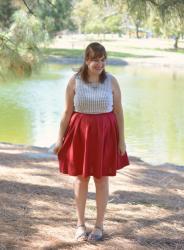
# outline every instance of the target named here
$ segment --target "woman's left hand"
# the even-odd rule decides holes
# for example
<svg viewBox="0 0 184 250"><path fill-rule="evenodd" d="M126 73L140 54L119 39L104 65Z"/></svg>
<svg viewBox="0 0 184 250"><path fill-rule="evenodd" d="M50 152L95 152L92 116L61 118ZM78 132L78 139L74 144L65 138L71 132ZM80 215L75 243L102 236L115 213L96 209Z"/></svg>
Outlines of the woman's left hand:
<svg viewBox="0 0 184 250"><path fill-rule="evenodd" d="M125 143L119 143L119 149L122 155L124 155L126 151L126 147Z"/></svg>

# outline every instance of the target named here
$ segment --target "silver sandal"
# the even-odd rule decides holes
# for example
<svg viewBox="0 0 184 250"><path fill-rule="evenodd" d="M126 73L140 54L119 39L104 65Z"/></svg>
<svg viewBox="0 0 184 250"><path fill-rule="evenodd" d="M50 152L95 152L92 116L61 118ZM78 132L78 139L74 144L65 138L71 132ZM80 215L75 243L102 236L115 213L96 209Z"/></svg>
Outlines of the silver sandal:
<svg viewBox="0 0 184 250"><path fill-rule="evenodd" d="M88 241L99 241L103 240L104 232L105 231L101 228L96 226L95 227L89 235L88 237Z"/></svg>
<svg viewBox="0 0 184 250"><path fill-rule="evenodd" d="M77 226L77 227L75 235L75 240L80 241L86 241L88 239L88 235L86 230L86 226L84 225L81 225Z"/></svg>

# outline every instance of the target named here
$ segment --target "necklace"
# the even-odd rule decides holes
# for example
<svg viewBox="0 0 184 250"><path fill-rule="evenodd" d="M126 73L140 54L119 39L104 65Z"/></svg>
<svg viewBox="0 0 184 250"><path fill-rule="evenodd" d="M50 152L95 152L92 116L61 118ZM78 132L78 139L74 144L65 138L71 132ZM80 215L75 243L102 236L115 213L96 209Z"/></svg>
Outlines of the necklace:
<svg viewBox="0 0 184 250"><path fill-rule="evenodd" d="M100 85L100 82L88 82L91 87L96 88Z"/></svg>
<svg viewBox="0 0 184 250"><path fill-rule="evenodd" d="M100 83L89 83L91 87L96 88L98 87Z"/></svg>

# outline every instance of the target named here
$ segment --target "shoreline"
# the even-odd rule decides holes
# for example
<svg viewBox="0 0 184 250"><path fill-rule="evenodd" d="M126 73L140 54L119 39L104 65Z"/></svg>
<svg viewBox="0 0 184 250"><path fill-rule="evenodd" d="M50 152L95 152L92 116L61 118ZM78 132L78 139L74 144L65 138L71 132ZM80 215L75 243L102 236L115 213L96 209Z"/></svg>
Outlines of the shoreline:
<svg viewBox="0 0 184 250"><path fill-rule="evenodd" d="M184 55L182 59L179 63L174 60L175 59L167 58L162 59L152 58L149 60L150 59L140 58L114 58L110 57L107 61L107 67L108 65L113 66L135 66L154 67L159 67L171 69L177 69L183 71L184 71ZM70 64L68 65L76 64L80 64L80 66L83 62L83 58L81 57L66 57L49 55L45 61L48 63L55 64L65 64L63 65Z"/></svg>
<svg viewBox="0 0 184 250"><path fill-rule="evenodd" d="M55 37L51 44L47 47L50 51L49 55L57 55L64 58L76 56L77 57L83 54L83 52L89 43L98 41L103 44L106 49L109 58L121 60L129 65L136 65L138 64L152 67L155 66L161 66L169 68L174 67L172 68L184 69L184 53L179 53L175 51L170 51L167 49L172 49L172 40L164 39L153 38L147 39L143 38L139 39L124 37L114 37L110 36L108 40L101 40L100 36L90 35L89 36L83 35L64 35L61 37ZM181 40L180 48L184 47L183 46L183 40ZM66 64L68 59L62 59L62 62L66 60Z"/></svg>
<svg viewBox="0 0 184 250"><path fill-rule="evenodd" d="M7 150L12 149L16 150L20 150L25 157L39 159L48 159L57 160L57 154L56 156L53 152L53 144L49 147L36 146L27 144L20 144L5 142L1 142L0 140L0 154L3 150L2 151L3 145ZM141 159L141 157L130 155L128 155L130 160L133 164L140 163L148 165L153 167L156 166L168 167L169 166L174 168L175 167L184 167L184 165L181 165L167 162L160 164L152 164ZM37 152L37 154L34 153Z"/></svg>

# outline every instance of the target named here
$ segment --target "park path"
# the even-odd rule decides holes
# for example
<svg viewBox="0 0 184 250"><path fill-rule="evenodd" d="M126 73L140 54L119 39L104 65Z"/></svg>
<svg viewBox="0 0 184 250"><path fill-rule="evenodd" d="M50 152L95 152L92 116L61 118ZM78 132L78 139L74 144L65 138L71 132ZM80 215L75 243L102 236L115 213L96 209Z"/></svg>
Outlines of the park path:
<svg viewBox="0 0 184 250"><path fill-rule="evenodd" d="M163 250L172 249L179 250L184 249L184 193L183 189L184 175L182 166L176 166L168 163L158 166L154 166L146 163L135 157L130 157L131 165L119 171L116 177L110 177L110 194L105 223L105 238L103 242L96 244L74 242L74 231L76 223L75 209L73 196L72 183L73 179L59 173L57 159L53 154L48 152L48 148L42 148L4 143L0 143L0 249L33 250L84 249L102 249L131 250L158 249ZM91 178L90 183L86 214L87 218L87 225L90 230L94 224L95 210L95 192L93 182Z"/></svg>

